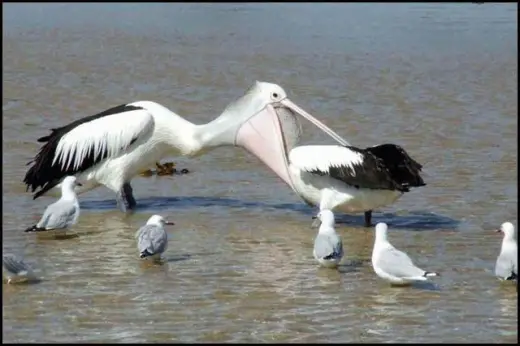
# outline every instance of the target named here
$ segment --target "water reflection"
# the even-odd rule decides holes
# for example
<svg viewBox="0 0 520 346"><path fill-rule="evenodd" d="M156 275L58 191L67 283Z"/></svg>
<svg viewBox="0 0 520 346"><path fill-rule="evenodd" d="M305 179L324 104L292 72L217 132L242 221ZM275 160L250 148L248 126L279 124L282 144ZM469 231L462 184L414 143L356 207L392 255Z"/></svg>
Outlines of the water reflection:
<svg viewBox="0 0 520 346"><path fill-rule="evenodd" d="M143 212L150 212L166 210L213 208L218 208L222 207L229 208L257 210L263 212L268 212L271 210L287 211L310 216L314 215L316 211L303 203L269 203L261 200L251 201L227 197L189 196L183 196L181 197L162 197L144 198L139 200L139 205L136 211ZM449 229L457 229L460 222L447 216L440 215L432 212L412 210L407 210L406 215L387 212L373 212L373 223L384 222L391 226L398 228L412 229L435 230L440 228ZM105 200L97 201L85 200L80 205L82 209L95 211L112 210L116 207L115 200ZM363 215L351 215L339 214L337 217L337 224L359 225L363 225Z"/></svg>

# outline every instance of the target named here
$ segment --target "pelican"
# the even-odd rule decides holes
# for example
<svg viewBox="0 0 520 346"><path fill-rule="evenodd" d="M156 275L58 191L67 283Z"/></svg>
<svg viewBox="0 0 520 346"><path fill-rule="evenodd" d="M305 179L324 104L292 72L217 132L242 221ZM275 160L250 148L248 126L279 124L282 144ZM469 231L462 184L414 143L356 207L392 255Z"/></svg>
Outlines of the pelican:
<svg viewBox="0 0 520 346"><path fill-rule="evenodd" d="M393 203L412 187L417 187L426 185L420 175L422 166L410 157L403 148L394 144L383 144L363 149L348 145L343 146L335 145L310 145L296 147L290 151L288 160L290 177L293 187L303 200L312 206L319 206L320 211L339 209L344 212L349 213L364 212L365 227L371 227L372 209L385 206Z"/></svg>
<svg viewBox="0 0 520 346"><path fill-rule="evenodd" d="M220 146L239 146L255 155L287 181L287 146L293 146L300 135L301 129L295 115L304 117L338 141L343 141L339 135L291 101L282 87L275 84L257 81L244 96L228 105L221 115L211 122L200 125L191 123L165 107L153 101L139 101L114 107L97 114L85 117L60 127L52 129L50 134L37 140L43 144L38 153L28 165L32 164L23 178L28 190L32 189L34 199L59 188L64 177L71 175L82 181L83 187L76 187L78 195L102 185L115 192L118 206L124 212L133 210L137 206L130 183L133 177L167 156L182 155L194 158Z"/></svg>
<svg viewBox="0 0 520 346"><path fill-rule="evenodd" d="M254 141L243 141L241 146L258 157L267 165L310 206L318 206L320 211L338 209L347 213L364 212L365 226L370 228L373 209L392 204L411 188L426 185L420 175L423 166L411 158L403 148L395 144L382 144L363 149L353 146L329 128L309 116L304 116L334 139L340 145L313 145L295 146L298 142L301 134L298 130L299 123L283 121L283 133L271 134L277 140L269 146L252 146ZM253 130L243 127L240 134L249 139L253 137ZM258 118L258 123L254 124L259 128L269 126L268 122L261 123L262 119ZM299 114L305 114L303 110L293 105L291 109Z"/></svg>
<svg viewBox="0 0 520 346"><path fill-rule="evenodd" d="M423 166L411 158L403 148L395 144L383 144L361 149L351 145L334 131L288 100L286 94L282 92L274 106L280 117L275 118L257 117L252 118L240 128L235 143L254 155L265 164L310 206L319 206L319 211L339 209L347 213L364 212L365 226L370 228L373 209L392 204L411 188L426 185L420 175ZM301 126L294 114L301 115L334 139L340 145L314 145L296 146L301 136Z"/></svg>

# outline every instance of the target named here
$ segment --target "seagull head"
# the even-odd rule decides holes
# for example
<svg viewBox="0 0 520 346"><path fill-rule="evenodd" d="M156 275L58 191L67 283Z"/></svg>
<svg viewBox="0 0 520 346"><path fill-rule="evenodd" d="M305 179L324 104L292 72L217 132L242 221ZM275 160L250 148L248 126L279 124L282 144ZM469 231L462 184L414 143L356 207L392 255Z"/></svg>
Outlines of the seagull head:
<svg viewBox="0 0 520 346"><path fill-rule="evenodd" d="M153 215L152 218L151 216L147 222L147 225L157 225L162 227L166 225L174 225L174 222L169 221L165 220L165 218L159 215Z"/></svg>
<svg viewBox="0 0 520 346"><path fill-rule="evenodd" d="M510 239L514 238L515 233L515 229L512 223L510 222L506 222L502 224L499 229L496 230L496 232L505 234L504 235L504 238Z"/></svg>
<svg viewBox="0 0 520 346"><path fill-rule="evenodd" d="M381 222L377 224L376 223L375 229L376 237L376 241L380 240L383 241L387 240L387 233L388 227L386 223Z"/></svg>
<svg viewBox="0 0 520 346"><path fill-rule="evenodd" d="M335 222L335 218L333 212L330 210L326 209L320 211L317 216L313 217L315 220L312 225L313 228L319 227L322 225L324 225L328 227L334 227Z"/></svg>

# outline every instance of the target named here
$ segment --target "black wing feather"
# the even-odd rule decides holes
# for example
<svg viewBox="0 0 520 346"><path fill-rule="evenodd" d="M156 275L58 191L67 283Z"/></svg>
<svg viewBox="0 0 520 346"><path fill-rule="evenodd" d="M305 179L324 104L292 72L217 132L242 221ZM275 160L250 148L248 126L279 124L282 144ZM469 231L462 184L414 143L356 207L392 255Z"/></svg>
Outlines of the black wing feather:
<svg viewBox="0 0 520 346"><path fill-rule="evenodd" d="M411 187L418 187L426 185L419 173L422 171L422 165L412 159L402 147L394 144L383 144L377 146L366 148L364 152L368 152L379 158L388 169L393 179L398 183L404 186Z"/></svg>
<svg viewBox="0 0 520 346"><path fill-rule="evenodd" d="M363 160L361 164L356 164L337 166L330 166L328 172L324 172L316 169L309 172L311 173L321 175L327 175L333 178L341 181L349 185L359 188L377 189L392 190L396 190L404 192L408 191L407 187L403 186L393 179L388 168L384 165L383 161L371 153L366 152L362 149L350 146L345 147L352 151L363 155Z"/></svg>
<svg viewBox="0 0 520 346"><path fill-rule="evenodd" d="M309 172L320 175L327 175L357 188L393 190L404 192L408 192L410 187L417 187L426 185L421 176L422 165L410 157L402 147L394 144L383 144L377 146L361 149L351 146L345 146L346 148L363 156L363 160L361 164L356 164L336 166L330 166L327 173L316 169Z"/></svg>
<svg viewBox="0 0 520 346"><path fill-rule="evenodd" d="M143 109L142 107L123 104L104 111L100 113L77 120L65 126L51 129L51 134L38 139L37 142L45 142L33 160L27 164L34 163L27 172L23 181L27 186L27 191L31 187L31 192L35 192L40 186L41 190L34 194L33 199L37 198L58 184L65 176L77 174L86 170L106 158L108 154L105 151L96 157L94 155L94 151L90 150L79 167L75 168L72 166L62 169L61 164L57 161L53 166L52 162L59 142L64 135L81 124L89 122L99 118L119 113ZM131 143L135 142L138 138L134 138Z"/></svg>

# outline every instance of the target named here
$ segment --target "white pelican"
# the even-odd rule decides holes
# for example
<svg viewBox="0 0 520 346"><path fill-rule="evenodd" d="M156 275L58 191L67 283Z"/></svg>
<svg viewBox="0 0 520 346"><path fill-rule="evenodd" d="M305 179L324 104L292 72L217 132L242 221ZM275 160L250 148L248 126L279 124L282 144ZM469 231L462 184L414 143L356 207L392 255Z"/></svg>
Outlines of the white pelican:
<svg viewBox="0 0 520 346"><path fill-rule="evenodd" d="M75 175L84 184L78 194L103 185L115 192L120 210L131 211L136 205L130 183L132 178L164 157L179 154L194 157L220 146L233 145L242 147L259 157L280 176L287 176L286 147L294 145L294 140L299 138L299 128L295 113L303 116L337 140L343 143L341 137L288 99L285 91L279 85L263 82L256 82L246 95L229 105L220 116L207 124L197 125L186 120L158 103L147 101L141 101L120 105L51 130L51 134L37 140L45 143L37 154L23 181L34 193L34 199L59 186L64 176Z"/></svg>
<svg viewBox="0 0 520 346"><path fill-rule="evenodd" d="M333 131L327 128L326 132L342 145L312 145L292 147L297 141L299 134L287 130L283 132L285 142L285 146L257 147L244 147L263 161L307 203L312 206L319 206L320 211L328 209L332 210L339 209L345 213L364 212L366 228L371 226L372 210L393 203L412 187L417 187L426 185L420 175L422 166L410 157L400 146L393 144L384 144L362 149L352 146ZM327 127L318 126L323 129Z"/></svg>
<svg viewBox="0 0 520 346"><path fill-rule="evenodd" d="M318 206L320 210L337 209L347 213L364 212L366 228L371 226L372 210L393 203L412 187L417 187L426 185L419 174L423 167L411 158L401 147L394 144L383 144L364 149L360 149L349 145L342 146L334 145L312 145L296 147L290 151L288 160L290 177L293 188L309 205Z"/></svg>

